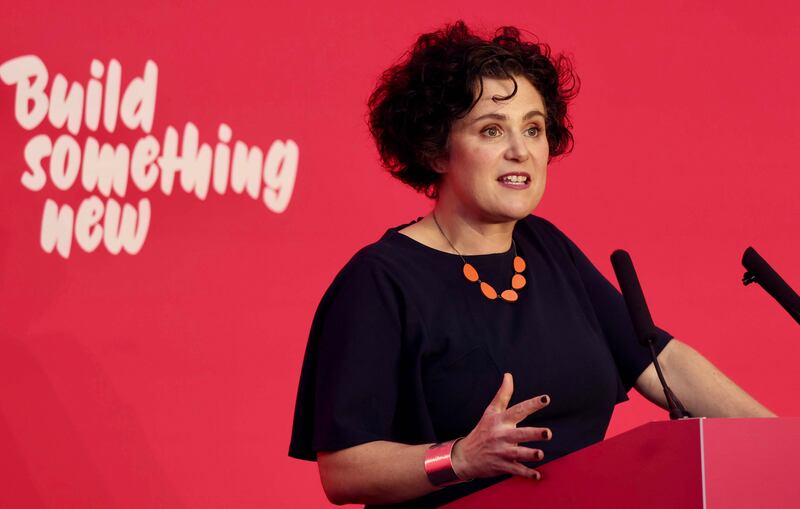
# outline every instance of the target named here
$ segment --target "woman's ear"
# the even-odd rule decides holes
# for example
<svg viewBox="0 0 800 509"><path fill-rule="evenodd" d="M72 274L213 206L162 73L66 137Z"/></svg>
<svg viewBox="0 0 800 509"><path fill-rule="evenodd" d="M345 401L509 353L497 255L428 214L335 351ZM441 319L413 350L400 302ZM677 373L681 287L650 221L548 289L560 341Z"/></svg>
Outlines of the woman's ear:
<svg viewBox="0 0 800 509"><path fill-rule="evenodd" d="M448 172L447 164L447 160L445 156L440 156L433 160L431 164L431 168L437 173L444 174Z"/></svg>

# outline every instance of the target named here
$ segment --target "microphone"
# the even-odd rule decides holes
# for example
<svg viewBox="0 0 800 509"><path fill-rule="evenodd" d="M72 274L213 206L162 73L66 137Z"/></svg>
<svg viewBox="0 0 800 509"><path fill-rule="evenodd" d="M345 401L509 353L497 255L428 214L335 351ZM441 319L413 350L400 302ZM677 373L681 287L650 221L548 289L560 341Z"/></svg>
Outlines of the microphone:
<svg viewBox="0 0 800 509"><path fill-rule="evenodd" d="M629 254L623 250L615 250L611 256L611 262L614 270L635 331L641 344L649 347L655 368L660 382L663 388L669 411L670 418L674 420L691 416L668 386L661 370L654 347L654 342L657 337L657 330L653 322L639 281Z"/></svg>
<svg viewBox="0 0 800 509"><path fill-rule="evenodd" d="M745 286L754 282L758 283L771 296L800 324L800 298L772 267L759 255L753 247L748 247L745 251L742 258L742 263L746 270L744 275L742 281Z"/></svg>

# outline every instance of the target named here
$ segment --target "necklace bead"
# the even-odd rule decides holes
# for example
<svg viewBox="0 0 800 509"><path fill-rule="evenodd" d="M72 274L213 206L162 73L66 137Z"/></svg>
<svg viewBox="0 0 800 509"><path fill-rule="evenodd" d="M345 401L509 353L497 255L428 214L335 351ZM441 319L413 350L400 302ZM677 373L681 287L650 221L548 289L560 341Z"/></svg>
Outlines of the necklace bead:
<svg viewBox="0 0 800 509"><path fill-rule="evenodd" d="M498 296L497 292L492 286L485 282L480 282L480 288L482 292L487 298L491 300L495 300Z"/></svg>
<svg viewBox="0 0 800 509"><path fill-rule="evenodd" d="M470 263L465 263L463 267L463 271L466 278L468 280L471 282L476 282L480 279L477 271Z"/></svg>
<svg viewBox="0 0 800 509"><path fill-rule="evenodd" d="M517 292L511 289L507 289L501 293L501 298L506 301L510 302L514 302L518 300L518 296Z"/></svg>

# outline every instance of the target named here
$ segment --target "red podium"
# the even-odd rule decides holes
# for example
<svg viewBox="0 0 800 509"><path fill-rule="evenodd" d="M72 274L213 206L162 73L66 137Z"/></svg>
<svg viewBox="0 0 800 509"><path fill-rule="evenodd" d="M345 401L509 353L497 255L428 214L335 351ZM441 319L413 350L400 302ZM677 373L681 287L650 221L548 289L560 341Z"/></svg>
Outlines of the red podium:
<svg viewBox="0 0 800 509"><path fill-rule="evenodd" d="M699 419L652 422L539 467L543 480L538 482L520 478L510 479L447 505L448 509L523 508L619 508L677 509L800 508L800 482L797 465L800 461L800 418L760 419Z"/></svg>

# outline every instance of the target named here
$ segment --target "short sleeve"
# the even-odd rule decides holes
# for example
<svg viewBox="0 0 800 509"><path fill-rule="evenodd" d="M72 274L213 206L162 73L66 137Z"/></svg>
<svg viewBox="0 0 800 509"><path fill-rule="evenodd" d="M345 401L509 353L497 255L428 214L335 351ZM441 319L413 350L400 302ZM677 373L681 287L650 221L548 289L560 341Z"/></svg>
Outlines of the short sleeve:
<svg viewBox="0 0 800 509"><path fill-rule="evenodd" d="M650 364L652 360L649 349L640 344L621 293L608 281L577 246L564 234L551 225L562 238L576 267L592 307L616 364L626 392L631 389L640 375ZM671 334L661 328L657 328L657 337L654 344L657 355L672 338Z"/></svg>
<svg viewBox="0 0 800 509"><path fill-rule="evenodd" d="M399 291L378 261L358 253L338 275L322 299L313 321L303 364L297 398L289 454L296 458L314 460L318 451L337 450L376 440L391 440L397 403L402 323Z"/></svg>

